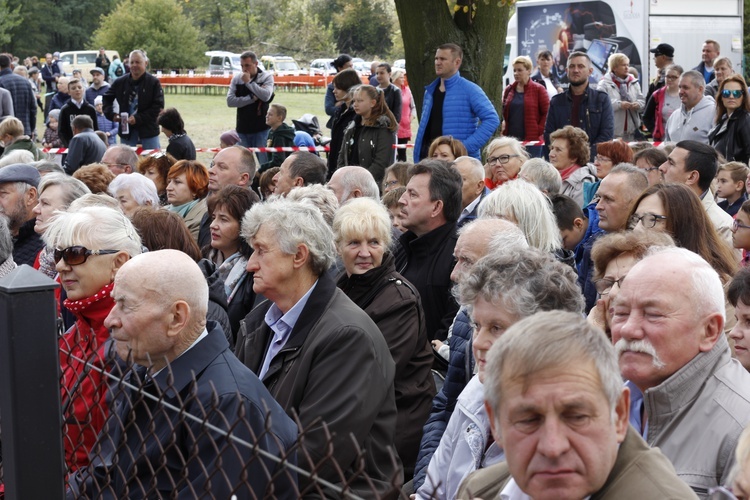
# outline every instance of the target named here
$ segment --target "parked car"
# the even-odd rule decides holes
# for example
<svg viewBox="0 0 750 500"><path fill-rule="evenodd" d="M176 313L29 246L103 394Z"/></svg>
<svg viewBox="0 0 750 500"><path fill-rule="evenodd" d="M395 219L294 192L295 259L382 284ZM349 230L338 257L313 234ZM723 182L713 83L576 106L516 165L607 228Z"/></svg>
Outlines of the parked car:
<svg viewBox="0 0 750 500"><path fill-rule="evenodd" d="M242 72L240 58L240 54L224 51L209 51L204 54L209 57L208 69L211 75L222 75L226 72L231 75L236 72Z"/></svg>
<svg viewBox="0 0 750 500"><path fill-rule="evenodd" d="M310 67L310 75L332 75L336 74L336 71L332 64L335 59L316 59L311 62Z"/></svg>
<svg viewBox="0 0 750 500"><path fill-rule="evenodd" d="M393 64L393 68L405 69L405 59L397 59L399 60L395 60Z"/></svg>
<svg viewBox="0 0 750 500"><path fill-rule="evenodd" d="M298 75L302 73L302 71L296 61L292 57L280 55L274 55L272 56L263 56L261 60L267 71L273 74L282 76L285 75Z"/></svg>
<svg viewBox="0 0 750 500"><path fill-rule="evenodd" d="M61 70L67 75L72 75L73 69L80 69L84 77L90 82L93 80L90 71L96 67L96 59L99 53L98 50L83 50L79 51L72 51L62 52L60 55L62 66ZM119 58L119 52L112 50L104 50L111 62L116 54Z"/></svg>

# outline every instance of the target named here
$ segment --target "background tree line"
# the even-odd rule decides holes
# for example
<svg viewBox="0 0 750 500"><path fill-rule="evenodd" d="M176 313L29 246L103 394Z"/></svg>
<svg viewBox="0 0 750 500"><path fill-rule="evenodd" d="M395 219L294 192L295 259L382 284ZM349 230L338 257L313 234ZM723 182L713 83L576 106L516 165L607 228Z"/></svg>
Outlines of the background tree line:
<svg viewBox="0 0 750 500"><path fill-rule="evenodd" d="M403 45L393 0L218 0L211 2L196 0L0 0L0 48L22 58L33 55L43 56L45 52L92 49L102 46L124 53L136 47L146 50L154 68L192 68L206 65L205 50L224 50L240 52L249 49L257 51L260 55L284 53L307 61L319 57L333 57L341 51L365 57L380 57L388 59L403 57Z"/></svg>

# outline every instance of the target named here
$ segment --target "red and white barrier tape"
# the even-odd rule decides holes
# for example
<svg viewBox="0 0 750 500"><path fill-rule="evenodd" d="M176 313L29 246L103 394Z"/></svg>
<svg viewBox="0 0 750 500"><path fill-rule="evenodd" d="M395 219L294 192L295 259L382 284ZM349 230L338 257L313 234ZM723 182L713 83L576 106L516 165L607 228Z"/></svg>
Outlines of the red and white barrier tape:
<svg viewBox="0 0 750 500"><path fill-rule="evenodd" d="M327 152L331 149L327 146L319 146L315 147L252 147L247 149L252 152L260 152L264 153L283 152L308 151L315 152ZM138 147L133 149L137 155L148 155L164 151L159 149L146 149ZM68 148L43 148L42 152L53 154L64 154L68 152ZM214 148L196 148L196 152L219 152L221 148L216 147ZM396 149L414 148L413 144L399 144L392 146Z"/></svg>

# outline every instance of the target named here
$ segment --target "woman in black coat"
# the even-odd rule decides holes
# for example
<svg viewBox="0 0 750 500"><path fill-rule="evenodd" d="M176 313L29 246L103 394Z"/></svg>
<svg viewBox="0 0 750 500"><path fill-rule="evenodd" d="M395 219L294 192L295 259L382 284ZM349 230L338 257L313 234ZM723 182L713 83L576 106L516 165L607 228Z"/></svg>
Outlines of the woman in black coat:
<svg viewBox="0 0 750 500"><path fill-rule="evenodd" d="M391 240L391 221L383 204L369 198L358 198L347 203L336 212L333 224L336 245L346 271L338 278L338 285L345 294L371 317L383 334L396 365L395 386L397 417L395 445L403 463L406 477L411 477L418 453L423 425L429 414L435 390L431 369L433 357L426 330L424 315L418 293L414 287L395 270L394 257L389 251Z"/></svg>
<svg viewBox="0 0 750 500"><path fill-rule="evenodd" d="M716 110L717 116L715 127L709 133L709 144L724 156L727 161L739 161L747 164L750 157L750 100L748 96L748 87L743 77L737 73L726 78L719 87Z"/></svg>
<svg viewBox="0 0 750 500"><path fill-rule="evenodd" d="M338 158L344 138L345 131L349 125L357 116L351 104L353 96L352 92L350 92L353 88L362 84L359 74L354 69L345 69L337 74L334 78L332 83L333 87L333 93L337 101L342 103L336 107L330 123L331 133L331 141L329 144L329 152L327 161L328 169L328 179L333 173L337 167Z"/></svg>

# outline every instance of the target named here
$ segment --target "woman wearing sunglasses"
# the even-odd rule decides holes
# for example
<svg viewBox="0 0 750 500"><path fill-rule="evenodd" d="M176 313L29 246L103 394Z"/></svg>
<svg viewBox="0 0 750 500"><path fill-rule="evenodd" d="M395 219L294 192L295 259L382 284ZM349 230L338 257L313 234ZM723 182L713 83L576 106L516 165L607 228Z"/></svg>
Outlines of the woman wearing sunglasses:
<svg viewBox="0 0 750 500"><path fill-rule="evenodd" d="M67 295L62 305L76 316L76 322L59 340L61 371L61 397L65 427L63 431L66 462L70 473L88 464L89 453L107 416L106 395L108 381L97 368L105 368L105 344L110 337L109 332L103 323L115 303L111 295L115 276L120 267L132 257L141 253L141 240L131 223L119 210L100 206L82 208L76 211L62 212L50 221L44 234L45 244L51 249L60 281Z"/></svg>
<svg viewBox="0 0 750 500"><path fill-rule="evenodd" d="M750 103L748 97L748 87L743 77L737 73L726 78L721 84L717 95L716 116L716 125L709 133L709 144L722 154L729 161L738 161L747 163L750 158Z"/></svg>

